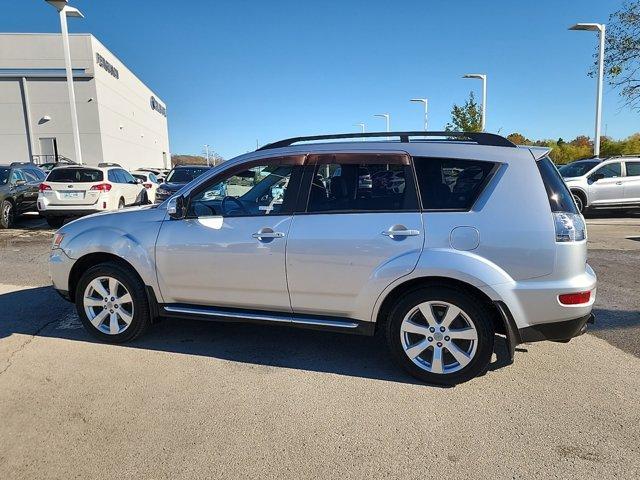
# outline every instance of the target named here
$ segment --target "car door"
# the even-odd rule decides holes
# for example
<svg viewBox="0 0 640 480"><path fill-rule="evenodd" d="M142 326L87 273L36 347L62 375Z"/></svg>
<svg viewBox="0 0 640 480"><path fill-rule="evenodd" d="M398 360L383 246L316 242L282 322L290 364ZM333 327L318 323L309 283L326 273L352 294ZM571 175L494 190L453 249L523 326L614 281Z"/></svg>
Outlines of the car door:
<svg viewBox="0 0 640 480"><path fill-rule="evenodd" d="M621 203L624 201L622 174L622 167L621 162L615 162L606 164L597 169L590 175L588 180L589 186L590 205L601 205Z"/></svg>
<svg viewBox="0 0 640 480"><path fill-rule="evenodd" d="M303 212L294 216L287 243L287 276L292 308L295 313L319 314L368 320L373 306L372 302L390 283L414 269L423 246L424 230L419 209L414 174L407 154L338 153L332 154L310 155L305 170L306 187L301 189L306 195L301 195Z"/></svg>
<svg viewBox="0 0 640 480"><path fill-rule="evenodd" d="M26 179L21 169L17 168L13 168L9 178L9 182L11 194L15 200L16 204L16 213L22 213L28 211L30 207L31 201L29 197L29 187Z"/></svg>
<svg viewBox="0 0 640 480"><path fill-rule="evenodd" d="M623 185L625 203L640 204L640 160L636 161L625 161L626 173Z"/></svg>
<svg viewBox="0 0 640 480"><path fill-rule="evenodd" d="M164 302L271 311L290 312L290 306L285 267L285 248L301 178L303 156L273 158L231 167L196 187L187 197L187 217L179 220L168 218L162 224L156 244L156 258L158 282Z"/></svg>
<svg viewBox="0 0 640 480"><path fill-rule="evenodd" d="M44 173L35 168L23 168L25 169L20 169L26 181L26 187L24 195L24 211L37 211L37 201L39 190L39 186L45 177Z"/></svg>

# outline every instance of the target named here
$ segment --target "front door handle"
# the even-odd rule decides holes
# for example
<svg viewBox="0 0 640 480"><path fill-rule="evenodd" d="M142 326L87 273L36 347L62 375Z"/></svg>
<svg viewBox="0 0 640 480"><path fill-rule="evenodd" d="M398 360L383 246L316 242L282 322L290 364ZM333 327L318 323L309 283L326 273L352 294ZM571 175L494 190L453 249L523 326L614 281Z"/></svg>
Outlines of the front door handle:
<svg viewBox="0 0 640 480"><path fill-rule="evenodd" d="M391 238L401 238L411 236L416 236L420 235L420 231L415 229L408 229L403 225L394 225L388 230L380 232L382 235L387 236Z"/></svg>
<svg viewBox="0 0 640 480"><path fill-rule="evenodd" d="M616 181L616 185L621 185L624 183L622 181L618 181L617 183Z"/></svg>
<svg viewBox="0 0 640 480"><path fill-rule="evenodd" d="M282 232L277 232L269 228L262 228L257 232L252 234L252 237L259 240L269 240L277 238L282 238L286 235Z"/></svg>

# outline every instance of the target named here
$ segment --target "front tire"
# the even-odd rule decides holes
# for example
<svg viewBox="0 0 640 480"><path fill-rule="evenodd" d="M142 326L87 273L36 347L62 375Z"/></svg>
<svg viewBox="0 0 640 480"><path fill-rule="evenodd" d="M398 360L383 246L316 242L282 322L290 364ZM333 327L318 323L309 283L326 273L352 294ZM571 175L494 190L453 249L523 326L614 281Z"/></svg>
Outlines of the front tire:
<svg viewBox="0 0 640 480"><path fill-rule="evenodd" d="M8 200L4 200L0 205L0 228L7 229L12 228L15 220L15 211L13 203Z"/></svg>
<svg viewBox="0 0 640 480"><path fill-rule="evenodd" d="M583 197L582 199L582 195L575 192L571 192L573 196L573 198L579 213L583 214L585 209L585 203Z"/></svg>
<svg viewBox="0 0 640 480"><path fill-rule="evenodd" d="M75 292L75 300L77 312L85 328L90 334L103 341L111 343L121 343L133 340L144 333L150 323L150 313L148 301L142 282L131 268L112 262L108 262L91 267L82 275Z"/></svg>
<svg viewBox="0 0 640 480"><path fill-rule="evenodd" d="M401 298L394 307L385 326L385 336L388 348L394 360L412 376L427 383L442 385L454 385L465 382L485 372L488 367L493 350L494 338L494 327L489 309L481 302L462 291L449 287L430 287L413 291Z"/></svg>

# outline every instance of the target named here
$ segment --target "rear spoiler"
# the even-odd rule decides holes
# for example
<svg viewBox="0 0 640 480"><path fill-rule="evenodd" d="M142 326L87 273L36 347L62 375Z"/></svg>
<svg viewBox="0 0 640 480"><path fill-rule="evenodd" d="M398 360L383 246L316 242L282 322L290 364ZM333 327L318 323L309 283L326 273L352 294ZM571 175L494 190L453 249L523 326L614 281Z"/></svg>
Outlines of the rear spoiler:
<svg viewBox="0 0 640 480"><path fill-rule="evenodd" d="M534 146L518 145L518 148L528 149L536 161L548 155L551 150L551 148L539 146Z"/></svg>

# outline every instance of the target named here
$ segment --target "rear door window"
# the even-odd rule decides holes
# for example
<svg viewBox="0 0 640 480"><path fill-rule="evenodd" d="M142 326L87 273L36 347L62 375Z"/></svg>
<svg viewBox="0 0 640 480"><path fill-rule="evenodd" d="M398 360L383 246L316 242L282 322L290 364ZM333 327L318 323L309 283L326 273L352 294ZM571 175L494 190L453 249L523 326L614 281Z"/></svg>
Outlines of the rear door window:
<svg viewBox="0 0 640 480"><path fill-rule="evenodd" d="M626 162L626 175L631 177L632 176L640 176L640 162Z"/></svg>
<svg viewBox="0 0 640 480"><path fill-rule="evenodd" d="M86 183L90 183L103 181L104 175L101 170L86 168L54 168L49 174L46 181L53 182Z"/></svg>
<svg viewBox="0 0 640 480"><path fill-rule="evenodd" d="M418 209L417 196L410 165L398 162L389 163L375 155L359 155L357 160L354 155L342 162L339 155L321 155L313 167L313 173L306 211L310 213L333 212L374 212L397 211L414 211Z"/></svg>
<svg viewBox="0 0 640 480"><path fill-rule="evenodd" d="M492 162L469 160L419 157L414 157L414 164L423 208L429 210L469 210L482 192L497 164Z"/></svg>

